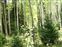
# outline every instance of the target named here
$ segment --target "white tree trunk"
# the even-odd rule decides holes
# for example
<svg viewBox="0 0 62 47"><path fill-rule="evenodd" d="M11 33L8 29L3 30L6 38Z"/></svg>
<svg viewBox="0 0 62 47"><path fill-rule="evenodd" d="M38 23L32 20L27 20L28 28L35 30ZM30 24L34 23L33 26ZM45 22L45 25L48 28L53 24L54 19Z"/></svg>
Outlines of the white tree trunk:
<svg viewBox="0 0 62 47"><path fill-rule="evenodd" d="M17 31L19 31L19 18L18 11L19 13L18 8L19 2L18 1L20 0L17 0L16 3L16 11L17 15L16 13L17 23ZM19 32L18 33L19 35Z"/></svg>

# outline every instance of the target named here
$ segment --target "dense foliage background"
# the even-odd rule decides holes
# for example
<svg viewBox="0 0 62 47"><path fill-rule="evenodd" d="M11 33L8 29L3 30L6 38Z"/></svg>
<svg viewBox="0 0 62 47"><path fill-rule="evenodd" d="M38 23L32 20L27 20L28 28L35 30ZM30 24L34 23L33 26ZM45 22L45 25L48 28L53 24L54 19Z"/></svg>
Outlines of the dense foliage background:
<svg viewBox="0 0 62 47"><path fill-rule="evenodd" d="M3 47L62 47L62 0L0 0L0 46Z"/></svg>

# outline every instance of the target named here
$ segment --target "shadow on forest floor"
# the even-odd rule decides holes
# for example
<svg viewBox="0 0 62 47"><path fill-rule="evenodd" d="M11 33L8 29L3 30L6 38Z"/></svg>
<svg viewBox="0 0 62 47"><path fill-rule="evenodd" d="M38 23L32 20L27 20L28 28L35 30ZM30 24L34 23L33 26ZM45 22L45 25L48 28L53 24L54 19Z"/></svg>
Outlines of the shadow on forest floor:
<svg viewBox="0 0 62 47"><path fill-rule="evenodd" d="M58 41L58 43L51 46L47 46L50 47L62 47L62 41ZM45 45L41 45L38 47L47 47Z"/></svg>

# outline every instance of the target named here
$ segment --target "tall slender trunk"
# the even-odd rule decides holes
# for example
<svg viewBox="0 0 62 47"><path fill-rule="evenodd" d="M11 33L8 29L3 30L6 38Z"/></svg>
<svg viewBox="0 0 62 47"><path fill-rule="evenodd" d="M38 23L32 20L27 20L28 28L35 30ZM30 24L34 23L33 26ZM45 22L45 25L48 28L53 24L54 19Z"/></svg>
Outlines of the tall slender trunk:
<svg viewBox="0 0 62 47"><path fill-rule="evenodd" d="M61 14L60 16L61 8L61 0L58 7L60 7L58 9L59 17L60 29L61 27Z"/></svg>
<svg viewBox="0 0 62 47"><path fill-rule="evenodd" d="M33 26L34 27L33 15L32 11L31 0L29 0L29 6L30 14L32 21L32 28L33 30L30 32L32 36L33 42L34 43L34 34L35 36L34 31ZM34 44L33 45L32 47L34 47Z"/></svg>
<svg viewBox="0 0 62 47"><path fill-rule="evenodd" d="M42 27L42 19L41 18L42 16L41 9L42 11L41 6L41 0L40 0L38 4L38 0L37 3L37 11L38 23L38 28L39 30L41 25Z"/></svg>
<svg viewBox="0 0 62 47"><path fill-rule="evenodd" d="M17 23L17 31L19 31L19 20L18 9L18 4L19 6L18 1L20 0L16 0L16 11ZM19 32L18 33L19 35Z"/></svg>
<svg viewBox="0 0 62 47"><path fill-rule="evenodd" d="M4 17L5 15L4 20L5 24L4 22L5 27L5 31L6 35L8 35L7 30L7 19L6 10L6 6L7 0L5 0L4 3Z"/></svg>
<svg viewBox="0 0 62 47"><path fill-rule="evenodd" d="M2 3L1 2L3 1L0 0L0 30L2 34L2 11L1 13L2 9Z"/></svg>
<svg viewBox="0 0 62 47"><path fill-rule="evenodd" d="M10 19L10 10L8 10L8 19L9 31L9 36L11 34L11 30Z"/></svg>
<svg viewBox="0 0 62 47"><path fill-rule="evenodd" d="M23 10L24 22L25 27L26 25L26 16L25 5L25 0L21 0L22 6L23 6Z"/></svg>
<svg viewBox="0 0 62 47"><path fill-rule="evenodd" d="M29 0L29 5L30 11L30 15L32 19L32 29L34 25L33 19L32 8L31 4L31 0Z"/></svg>
<svg viewBox="0 0 62 47"><path fill-rule="evenodd" d="M42 27L44 24L44 20L45 16L44 12L44 8L43 4L44 5L42 0L41 4L42 8L41 6L42 11L41 9L42 13L41 15L43 16L41 16L42 22Z"/></svg>

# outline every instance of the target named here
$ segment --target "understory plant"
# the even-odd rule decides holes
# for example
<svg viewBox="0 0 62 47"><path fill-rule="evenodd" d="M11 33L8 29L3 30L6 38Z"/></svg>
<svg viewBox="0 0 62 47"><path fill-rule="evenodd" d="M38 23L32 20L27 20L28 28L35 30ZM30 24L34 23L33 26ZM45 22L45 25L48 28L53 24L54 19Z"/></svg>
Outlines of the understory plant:
<svg viewBox="0 0 62 47"><path fill-rule="evenodd" d="M43 44L47 46L50 46L56 43L58 39L58 31L54 25L51 19L47 16L45 18L45 22L43 26L41 28L41 39Z"/></svg>
<svg viewBox="0 0 62 47"><path fill-rule="evenodd" d="M4 47L5 43L6 43L6 39L4 35L0 32L0 47Z"/></svg>
<svg viewBox="0 0 62 47"><path fill-rule="evenodd" d="M23 44L20 38L18 37L20 36L14 36L11 44L12 44L11 47L23 47Z"/></svg>

